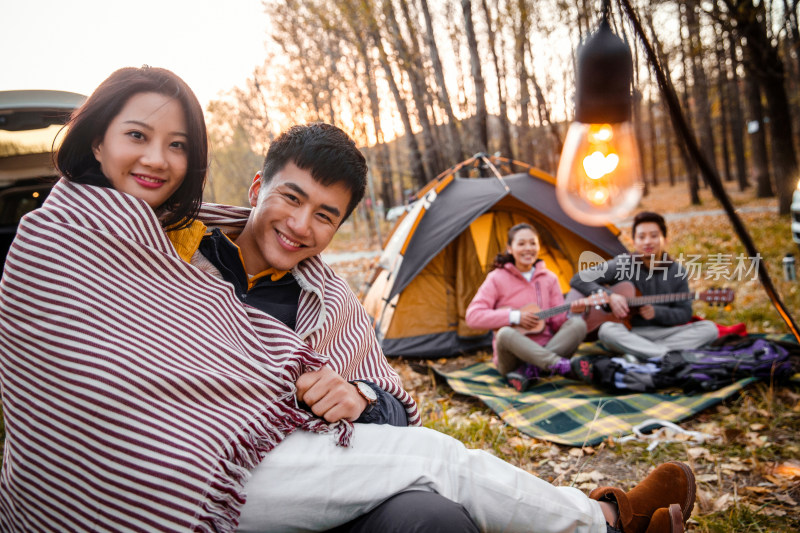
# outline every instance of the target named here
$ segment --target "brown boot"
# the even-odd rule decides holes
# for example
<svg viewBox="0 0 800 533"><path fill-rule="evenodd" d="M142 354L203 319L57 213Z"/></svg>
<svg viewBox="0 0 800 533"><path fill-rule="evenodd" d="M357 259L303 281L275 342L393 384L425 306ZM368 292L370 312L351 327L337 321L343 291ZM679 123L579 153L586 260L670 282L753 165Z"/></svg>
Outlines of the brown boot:
<svg viewBox="0 0 800 533"><path fill-rule="evenodd" d="M646 533L652 515L660 508L669 508L671 504L678 504L681 510L683 523L689 518L694 504L696 487L694 475L688 466L679 462L669 462L659 466L635 487L626 493L620 489L611 487L599 487L590 493L590 498L600 501L613 501L617 503L619 514L618 526L625 533Z"/></svg>
<svg viewBox="0 0 800 533"><path fill-rule="evenodd" d="M678 504L672 504L667 508L659 508L653 514L650 520L646 533L684 533L684 521L682 511Z"/></svg>

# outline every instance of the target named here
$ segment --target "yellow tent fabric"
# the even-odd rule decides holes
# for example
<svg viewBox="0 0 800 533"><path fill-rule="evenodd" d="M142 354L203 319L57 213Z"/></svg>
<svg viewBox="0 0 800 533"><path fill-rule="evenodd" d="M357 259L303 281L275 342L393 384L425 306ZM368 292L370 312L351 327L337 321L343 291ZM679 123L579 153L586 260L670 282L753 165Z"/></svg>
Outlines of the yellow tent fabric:
<svg viewBox="0 0 800 533"><path fill-rule="evenodd" d="M494 221L494 213L490 212L480 216L470 225L470 231L481 268L486 271L487 267L487 263L489 259L488 250L490 242L491 228Z"/></svg>

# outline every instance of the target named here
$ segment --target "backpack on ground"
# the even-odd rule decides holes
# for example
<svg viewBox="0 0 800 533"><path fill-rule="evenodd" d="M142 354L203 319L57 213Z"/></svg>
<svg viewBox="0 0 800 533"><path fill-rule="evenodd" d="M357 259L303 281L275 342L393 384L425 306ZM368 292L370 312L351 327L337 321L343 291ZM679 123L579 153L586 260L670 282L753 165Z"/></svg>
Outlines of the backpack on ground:
<svg viewBox="0 0 800 533"><path fill-rule="evenodd" d="M696 350L685 350L667 353L662 364L662 372L677 371L674 378L687 394L716 390L743 378L752 377L768 380L775 383L780 383L790 379L794 372L790 349L797 350L797 346L779 341L748 337L744 339L718 339L718 345Z"/></svg>
<svg viewBox="0 0 800 533"><path fill-rule="evenodd" d="M597 387L615 392L648 392L675 387L681 388L687 393L699 393L716 390L747 377L756 377L778 383L788 380L795 372L794 366L800 356L800 346L793 343L749 337L728 336L716 340L712 346L701 349L671 351L661 359L642 363L631 363L620 357L600 357L594 360L592 366L592 381Z"/></svg>

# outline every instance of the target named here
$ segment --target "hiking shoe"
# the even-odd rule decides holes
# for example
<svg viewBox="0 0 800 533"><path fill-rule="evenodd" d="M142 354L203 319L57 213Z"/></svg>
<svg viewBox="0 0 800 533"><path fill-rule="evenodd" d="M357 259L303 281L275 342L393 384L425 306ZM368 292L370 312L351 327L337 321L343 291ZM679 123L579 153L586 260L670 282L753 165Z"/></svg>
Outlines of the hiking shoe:
<svg viewBox="0 0 800 533"><path fill-rule="evenodd" d="M684 522L680 505L676 504L672 504L667 508L660 508L652 515L647 529L645 533L682 533L685 531Z"/></svg>
<svg viewBox="0 0 800 533"><path fill-rule="evenodd" d="M572 372L571 364L569 359L562 358L548 368L552 376L566 376Z"/></svg>
<svg viewBox="0 0 800 533"><path fill-rule="evenodd" d="M659 533L662 527L658 531L649 527L652 520L653 528L662 523L664 532L676 531L672 523L679 519L681 526L689 517L695 502L696 488L695 477L689 466L679 462L668 462L659 466L635 487L626 493L620 489L612 487L598 487L589 494L590 498L600 501L616 502L619 514L618 524L613 525L626 533ZM673 503L680 507L681 515L673 517L674 510ZM659 509L666 508L666 515Z"/></svg>
<svg viewBox="0 0 800 533"><path fill-rule="evenodd" d="M523 364L514 371L508 373L505 377L509 385L510 385L518 392L523 392L529 388L539 380L539 369L533 365Z"/></svg>
<svg viewBox="0 0 800 533"><path fill-rule="evenodd" d="M595 357L589 356L579 356L577 357L573 357L569 362L571 367L572 373L576 379L583 381L591 385L593 381L593 370Z"/></svg>

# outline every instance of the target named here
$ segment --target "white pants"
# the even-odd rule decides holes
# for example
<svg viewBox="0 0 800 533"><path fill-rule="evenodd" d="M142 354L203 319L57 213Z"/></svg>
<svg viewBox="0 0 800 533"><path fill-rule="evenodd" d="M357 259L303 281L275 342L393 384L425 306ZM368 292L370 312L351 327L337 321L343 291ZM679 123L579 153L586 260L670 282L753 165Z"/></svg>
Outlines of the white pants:
<svg viewBox="0 0 800 533"><path fill-rule="evenodd" d="M369 511L391 496L407 490L431 490L464 506L483 532L606 532L605 520L599 504L575 488L554 486L483 451L468 449L459 441L439 432L425 428L356 424L351 446L347 448L336 446L332 436L298 431L290 435L255 468L245 487L247 498L240 517L239 532L288 532L325 530L346 522Z"/></svg>

